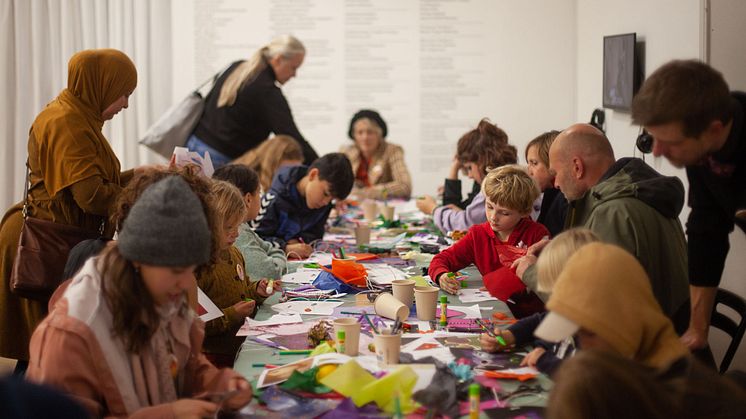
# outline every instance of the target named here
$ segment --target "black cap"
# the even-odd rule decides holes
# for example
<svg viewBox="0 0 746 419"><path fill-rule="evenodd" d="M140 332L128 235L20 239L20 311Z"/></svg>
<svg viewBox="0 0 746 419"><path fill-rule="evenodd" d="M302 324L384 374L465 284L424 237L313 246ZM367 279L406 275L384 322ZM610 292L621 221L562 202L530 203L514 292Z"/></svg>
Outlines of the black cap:
<svg viewBox="0 0 746 419"><path fill-rule="evenodd" d="M355 123L360 119L366 118L374 122L381 128L382 132L382 137L386 139L387 133L387 126L385 122L382 118L379 113L373 110L364 109L357 112L352 118L349 128L348 135L350 139L354 139L353 131L353 127Z"/></svg>

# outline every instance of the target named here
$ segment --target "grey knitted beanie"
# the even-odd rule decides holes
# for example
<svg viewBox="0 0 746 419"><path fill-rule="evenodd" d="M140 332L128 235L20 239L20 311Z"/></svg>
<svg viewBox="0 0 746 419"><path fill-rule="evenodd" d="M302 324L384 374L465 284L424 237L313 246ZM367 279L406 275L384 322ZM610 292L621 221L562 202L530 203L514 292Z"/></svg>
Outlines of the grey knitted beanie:
<svg viewBox="0 0 746 419"><path fill-rule="evenodd" d="M204 264L209 260L211 252L211 233L200 201L184 180L178 176L170 176L146 188L131 209L118 236L118 247L122 255L129 260L155 266L183 267Z"/></svg>

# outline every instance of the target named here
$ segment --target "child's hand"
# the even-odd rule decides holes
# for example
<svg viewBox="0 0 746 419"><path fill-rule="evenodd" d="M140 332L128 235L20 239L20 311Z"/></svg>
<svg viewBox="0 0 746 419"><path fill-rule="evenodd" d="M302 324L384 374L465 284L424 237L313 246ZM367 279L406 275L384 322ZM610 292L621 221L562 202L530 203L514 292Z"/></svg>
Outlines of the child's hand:
<svg viewBox="0 0 746 419"><path fill-rule="evenodd" d="M483 351L488 352L497 352L511 349L515 343L515 336L508 330L501 331L498 327L494 329L494 334L502 337L506 344L506 345L500 344L495 337L492 337L488 334L484 333L480 335L480 344Z"/></svg>
<svg viewBox="0 0 746 419"><path fill-rule="evenodd" d="M234 377L227 383L228 391L234 391L239 390L236 394L228 398L222 403L226 410L232 411L236 411L252 401L253 394L251 385L242 377Z"/></svg>
<svg viewBox="0 0 746 419"><path fill-rule="evenodd" d="M524 357L519 366L526 366L535 367L537 363L540 358L546 351L543 347L538 347L534 349Z"/></svg>
<svg viewBox="0 0 746 419"><path fill-rule="evenodd" d="M435 200L432 196L426 195L421 197L416 200L416 205L419 210L428 215L432 214L437 204Z"/></svg>
<svg viewBox="0 0 746 419"><path fill-rule="evenodd" d="M510 269L514 269L517 276L522 279L523 275L528 268L529 267L535 264L537 260L537 256L532 254L528 254L515 260L511 265Z"/></svg>
<svg viewBox="0 0 746 419"><path fill-rule="evenodd" d="M238 320L242 320L249 316L254 310L256 305L256 301L252 300L248 301L241 301L237 303L232 306L235 312L236 316Z"/></svg>
<svg viewBox="0 0 746 419"><path fill-rule="evenodd" d="M282 285L281 281L277 280L271 280L271 289L270 286L270 280L266 278L262 278L259 282L257 286L257 293L263 297L268 297L276 291L282 291Z"/></svg>
<svg viewBox="0 0 746 419"><path fill-rule="evenodd" d="M197 418L212 417L218 409L218 405L214 403L202 400L192 399L181 399L171 403L172 412L174 417L178 419L188 419Z"/></svg>
<svg viewBox="0 0 746 419"><path fill-rule="evenodd" d="M461 287L460 282L455 278L448 277L448 273L442 273L438 278L439 287L448 293L455 295L459 291Z"/></svg>
<svg viewBox="0 0 746 419"><path fill-rule="evenodd" d="M300 259L305 259L309 257L313 253L313 249L310 245L298 242L296 243L290 243L289 241L285 248L285 251L288 257L294 257Z"/></svg>

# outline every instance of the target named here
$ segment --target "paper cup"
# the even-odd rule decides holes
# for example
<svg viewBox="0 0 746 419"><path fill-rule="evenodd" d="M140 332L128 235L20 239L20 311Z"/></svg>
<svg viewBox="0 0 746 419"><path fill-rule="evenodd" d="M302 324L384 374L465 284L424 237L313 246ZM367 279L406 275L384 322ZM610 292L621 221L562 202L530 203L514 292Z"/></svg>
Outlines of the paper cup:
<svg viewBox="0 0 746 419"><path fill-rule="evenodd" d="M360 224L355 227L355 238L357 246L365 245L369 244L370 240L371 230L370 226L366 224Z"/></svg>
<svg viewBox="0 0 746 419"><path fill-rule="evenodd" d="M338 331L345 331L345 348L344 355L354 356L358 355L359 349L359 339L361 326L357 319L347 317L349 318L339 318L334 320L334 336L336 336Z"/></svg>
<svg viewBox="0 0 746 419"><path fill-rule="evenodd" d="M435 320L437 303L438 296L440 289L436 287L429 287L417 286L413 288L415 297L417 318L424 321Z"/></svg>
<svg viewBox="0 0 746 419"><path fill-rule="evenodd" d="M407 306L407 307L411 307L414 297L414 288L416 281L409 279L403 280L396 280L392 281L393 296Z"/></svg>
<svg viewBox="0 0 746 419"><path fill-rule="evenodd" d="M375 220L378 214L378 206L376 202L372 200L366 200L362 202L361 206L363 210L364 216L365 219L371 221Z"/></svg>
<svg viewBox="0 0 746 419"><path fill-rule="evenodd" d="M374 343L376 356L379 366L382 366L390 364L398 364L399 362L400 349L401 345L401 334L374 334Z"/></svg>
<svg viewBox="0 0 746 419"><path fill-rule="evenodd" d="M385 220L393 220L394 216L394 207L392 206L385 205L381 207L381 212Z"/></svg>
<svg viewBox="0 0 746 419"><path fill-rule="evenodd" d="M405 305L391 294L387 293L380 293L374 302L374 309L377 315L394 320L398 319L401 321L405 321L409 316L409 307Z"/></svg>

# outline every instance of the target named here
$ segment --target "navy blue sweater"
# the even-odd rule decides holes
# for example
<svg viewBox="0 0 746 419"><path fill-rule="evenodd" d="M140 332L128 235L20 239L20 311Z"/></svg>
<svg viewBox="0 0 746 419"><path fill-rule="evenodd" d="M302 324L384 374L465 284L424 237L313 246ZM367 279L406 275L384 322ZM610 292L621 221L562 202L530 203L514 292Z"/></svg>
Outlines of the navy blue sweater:
<svg viewBox="0 0 746 419"><path fill-rule="evenodd" d="M276 173L270 188L262 198L260 213L253 223L256 233L265 240L272 242L283 249L289 240L302 238L304 242L309 244L315 240L323 238L326 221L333 206L331 204L318 209L312 209L307 206L305 197L301 196L297 188L297 184L308 172L308 166L292 166L282 168Z"/></svg>

